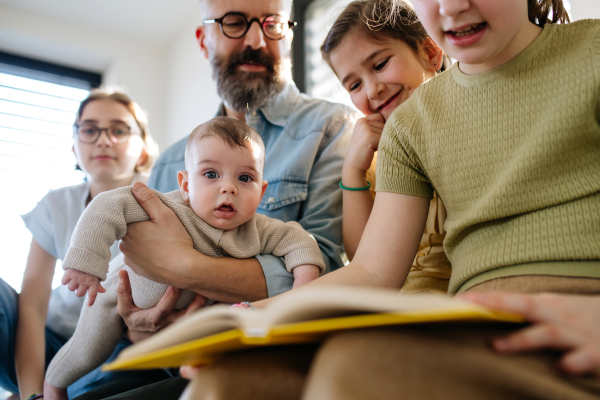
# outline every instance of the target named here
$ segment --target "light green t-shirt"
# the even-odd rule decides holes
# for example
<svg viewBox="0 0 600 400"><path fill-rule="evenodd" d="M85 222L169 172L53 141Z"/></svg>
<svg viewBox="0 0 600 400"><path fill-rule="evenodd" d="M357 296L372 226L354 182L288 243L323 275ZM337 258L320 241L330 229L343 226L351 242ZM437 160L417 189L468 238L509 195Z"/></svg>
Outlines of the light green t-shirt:
<svg viewBox="0 0 600 400"><path fill-rule="evenodd" d="M546 25L539 37L524 51L508 63L491 71L477 75L464 75L456 64L448 71L420 86L409 100L397 109L386 124L380 145L377 169L377 191L391 192L430 197L435 188L447 208L445 249L453 267L449 292L454 293L490 279L518 275L553 275L600 278L600 20L585 20L565 25Z"/></svg>

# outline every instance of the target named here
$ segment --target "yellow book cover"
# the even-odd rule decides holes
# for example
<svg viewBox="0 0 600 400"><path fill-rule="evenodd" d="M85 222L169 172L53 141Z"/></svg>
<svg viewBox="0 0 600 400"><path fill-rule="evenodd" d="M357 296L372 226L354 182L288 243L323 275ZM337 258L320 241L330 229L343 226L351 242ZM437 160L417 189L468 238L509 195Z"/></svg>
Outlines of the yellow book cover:
<svg viewBox="0 0 600 400"><path fill-rule="evenodd" d="M153 336L122 351L115 361L102 367L106 371L132 369L150 369L204 364L224 353L251 347L314 342L322 340L329 333L341 330L390 325L442 322L480 322L485 321L515 323L523 323L523 318L517 315L498 312L490 309L455 299L443 294L418 294L400 295L397 290L328 286L317 286L292 291L270 303L266 308L256 310L232 309L225 305L212 306L186 317Z"/></svg>

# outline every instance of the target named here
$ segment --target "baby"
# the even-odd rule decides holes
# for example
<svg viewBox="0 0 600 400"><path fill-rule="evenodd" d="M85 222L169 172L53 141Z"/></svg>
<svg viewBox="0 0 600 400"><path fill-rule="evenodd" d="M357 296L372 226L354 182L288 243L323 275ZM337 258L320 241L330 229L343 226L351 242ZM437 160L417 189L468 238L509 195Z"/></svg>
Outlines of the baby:
<svg viewBox="0 0 600 400"><path fill-rule="evenodd" d="M319 247L315 240L296 222L284 222L258 214L256 210L267 187L267 182L262 179L265 155L264 145L259 135L245 123L226 117L218 117L194 129L188 140L185 155L186 170L178 173L179 190L165 194L156 192L157 196L176 213L192 238L195 248L202 253L214 257L228 256L245 259L262 253L284 257L287 269L294 274L294 288L317 278L325 267ZM137 275L124 264L122 255L114 259L109 266L110 246L125 235L128 223L146 221L150 218L135 199L129 186L98 195L89 205L76 226L63 266L65 273L62 282L79 295L88 294L88 306L94 305L97 293L101 293L93 307L84 307L75 333L56 355L49 366L46 375L46 387L65 388L106 360L112 353L124 332L124 325L116 311L117 299L116 290L118 270L125 269L130 277L134 302L138 307L149 308L156 305L168 287ZM175 308L182 309L190 303L194 296L192 292L183 290ZM104 288L99 283L105 279Z"/></svg>

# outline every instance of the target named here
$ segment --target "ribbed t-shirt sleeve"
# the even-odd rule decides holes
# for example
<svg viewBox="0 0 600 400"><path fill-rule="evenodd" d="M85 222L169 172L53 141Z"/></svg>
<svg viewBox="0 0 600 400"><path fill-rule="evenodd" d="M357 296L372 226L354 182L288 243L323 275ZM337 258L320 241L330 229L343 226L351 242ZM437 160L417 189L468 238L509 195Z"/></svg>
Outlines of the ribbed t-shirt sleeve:
<svg viewBox="0 0 600 400"><path fill-rule="evenodd" d="M46 195L36 206L33 210L28 213L21 216L27 228L31 233L34 240L47 252L55 258L59 259L59 253L55 239L54 229L55 227L54 216L48 195Z"/></svg>
<svg viewBox="0 0 600 400"><path fill-rule="evenodd" d="M433 198L433 188L423 170L414 144L418 140L419 130L417 114L417 103L412 97L394 112L385 126L379 146L376 173L376 192L389 192Z"/></svg>
<svg viewBox="0 0 600 400"><path fill-rule="evenodd" d="M594 63L594 76L596 81L595 86L597 90L596 106L595 113L596 120L600 125L600 25L598 25L595 30L591 41Z"/></svg>

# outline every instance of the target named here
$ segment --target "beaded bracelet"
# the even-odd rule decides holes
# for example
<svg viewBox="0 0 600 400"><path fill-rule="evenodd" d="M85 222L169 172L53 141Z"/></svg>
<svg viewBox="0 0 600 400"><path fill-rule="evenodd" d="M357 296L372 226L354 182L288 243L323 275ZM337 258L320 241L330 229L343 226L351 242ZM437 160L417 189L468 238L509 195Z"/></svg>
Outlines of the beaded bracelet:
<svg viewBox="0 0 600 400"><path fill-rule="evenodd" d="M253 310L255 308L247 301L243 302L242 302L231 305L230 308L238 308L249 309Z"/></svg>
<svg viewBox="0 0 600 400"><path fill-rule="evenodd" d="M367 182L367 186L360 188L353 188L345 187L342 183L342 181L340 181L339 186L341 189L351 191L360 191L369 190L367 189L371 188L371 184L368 180Z"/></svg>
<svg viewBox="0 0 600 400"><path fill-rule="evenodd" d="M25 400L34 400L43 399L43 393L34 393L29 397Z"/></svg>

